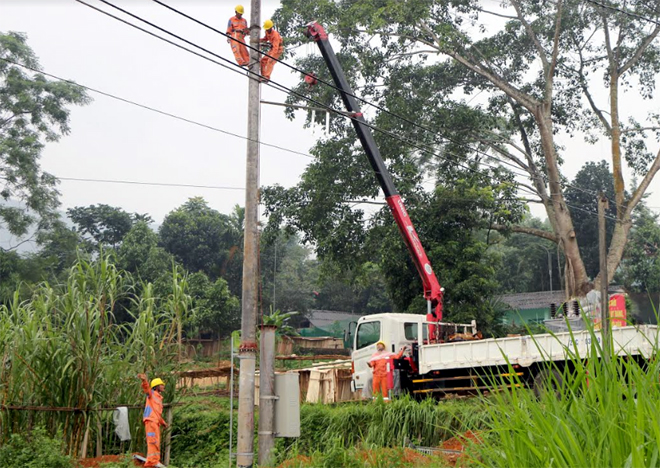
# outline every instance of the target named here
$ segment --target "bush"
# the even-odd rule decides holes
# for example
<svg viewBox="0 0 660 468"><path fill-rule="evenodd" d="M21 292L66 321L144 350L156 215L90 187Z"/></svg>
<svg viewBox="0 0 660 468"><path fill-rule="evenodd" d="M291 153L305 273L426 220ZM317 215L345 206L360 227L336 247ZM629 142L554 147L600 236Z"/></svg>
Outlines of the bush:
<svg viewBox="0 0 660 468"><path fill-rule="evenodd" d="M210 468L227 466L229 454L229 410L213 410L203 404L194 404L175 411L172 438L171 454L173 463L182 468L193 467L197 468L202 466ZM237 422L235 417L234 424L234 441L236 440Z"/></svg>
<svg viewBox="0 0 660 468"><path fill-rule="evenodd" d="M379 402L348 404L335 407L326 405L303 405L301 409L301 437L292 442L280 438L276 443L276 462L282 462L293 454L307 457L321 451L324 455L323 461L314 457L314 462L330 466L344 458L351 459L350 463L354 464L353 456L347 453L345 449L356 447L378 448L387 447L403 447L408 439L418 445L427 446L436 446L441 442L469 429L484 427L488 416L483 407L472 401L450 401L440 402L430 399L419 402L407 397L402 397L389 403Z"/></svg>
<svg viewBox="0 0 660 468"><path fill-rule="evenodd" d="M70 457L66 456L61 453L61 436L54 440L48 437L45 430L38 428L28 435L20 434L12 434L7 443L0 447L0 467L5 468L74 468L74 462Z"/></svg>

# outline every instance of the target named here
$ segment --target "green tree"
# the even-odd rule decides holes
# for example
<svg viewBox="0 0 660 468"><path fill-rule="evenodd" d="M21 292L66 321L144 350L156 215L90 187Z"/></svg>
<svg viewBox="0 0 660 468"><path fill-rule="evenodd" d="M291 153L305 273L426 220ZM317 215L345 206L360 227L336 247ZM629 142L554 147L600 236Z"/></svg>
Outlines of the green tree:
<svg viewBox="0 0 660 468"><path fill-rule="evenodd" d="M27 35L18 32L0 33L0 225L16 236L24 236L35 223L40 228L46 227L55 220L59 194L56 188L57 179L52 175L43 171L39 162L45 143L57 141L69 132L70 105L85 105L90 101L83 89L71 83L59 81L49 81L42 73L26 71L20 64L35 70L40 70L38 59L27 43ZM19 206L8 204L9 199L18 202Z"/></svg>
<svg viewBox="0 0 660 468"><path fill-rule="evenodd" d="M387 290L387 284L378 263L367 261L354 272L347 272L339 266L333 268L328 261L320 265L321 273L317 284L318 294L315 300L315 309L351 312L362 315L393 311L393 305Z"/></svg>
<svg viewBox="0 0 660 468"><path fill-rule="evenodd" d="M525 174L531 183L524 186L545 208L552 230L535 230L516 225L512 229L557 242L568 260L567 288L571 294L582 295L600 283L600 277L591 283L581 256L572 218L584 215L567 204L561 162L568 154L557 141L558 136L582 136L592 143L605 137L610 143L617 220L608 252L608 271L614 273L621 260L629 232L632 212L640 201L660 167L660 152L648 150L646 136L659 130L657 115L642 115L624 99L626 92L652 99L660 66L659 26L643 19L660 20L660 11L647 2L635 0L622 4L632 15L584 2L509 0L488 7L478 0L445 1L419 0L348 0L316 2L285 0L274 18L291 45L304 40L301 26L319 17L341 47L339 59L359 95L408 120L370 109L375 125L413 140L418 149L406 148L421 157L431 149L446 162L493 155ZM368 172L356 156L355 138L344 130L349 126L345 119L333 119L332 138L318 144L336 148L324 156L346 166L336 170L337 189L329 194L315 189L320 204L347 197L374 197L376 191L360 185ZM326 85L309 89L302 81L297 90L338 108L338 94ZM402 143L383 136L380 145L396 178L401 175L397 163ZM299 66L329 81L327 68L318 54L300 58ZM627 197L623 175L624 164L640 179L636 189ZM317 159L302 178L311 178L325 160L317 148ZM511 225L493 225L498 229L509 230ZM430 133L410 121L431 129Z"/></svg>
<svg viewBox="0 0 660 468"><path fill-rule="evenodd" d="M188 279L189 293L193 299L194 313L189 327L199 333L210 333L216 336L225 337L235 330L240 329L240 304L238 299L230 292L226 281L220 277L213 283L202 271L190 275Z"/></svg>
<svg viewBox="0 0 660 468"><path fill-rule="evenodd" d="M219 277L225 260L231 247L235 245L235 231L231 230L229 217L209 207L206 201L200 197L188 199L185 204L169 213L165 218L159 230L160 244L179 261L190 272L202 271L212 279Z"/></svg>
<svg viewBox="0 0 660 468"><path fill-rule="evenodd" d="M94 248L112 247L117 248L126 235L131 229L136 222L144 222L149 223L153 221L147 214L129 213L118 207L113 207L103 204L84 207L76 207L67 210L68 216L76 226L76 231Z"/></svg>
<svg viewBox="0 0 660 468"><path fill-rule="evenodd" d="M296 311L302 316L314 307L314 293L318 272L315 260L311 259L311 251L299 243L298 237L280 233L273 241L262 246L261 255L262 283L262 294L264 307L277 309L285 312Z"/></svg>
<svg viewBox="0 0 660 468"><path fill-rule="evenodd" d="M83 242L79 234L65 225L61 220L57 220L49 229L41 232L37 239L40 248L37 256L42 260L44 269L48 271L52 278L56 277L65 271L78 261L80 256L86 257L86 246Z"/></svg>
<svg viewBox="0 0 660 468"><path fill-rule="evenodd" d="M417 187L409 187L407 192L408 212L415 225L441 283L445 288L446 318L457 321L477 319L485 331L492 334L500 333L498 312L486 300L496 291L495 270L498 258L488 252L488 243L479 239L478 232L494 223L508 223L517 221L523 214L523 208L515 198L515 187L507 173L496 171L490 174L472 172L447 174L431 195ZM421 282L388 208L384 208L367 221L363 218L364 212L353 210L345 204L316 193L333 190L333 179L328 167L321 161L312 173L307 174L299 186L288 190L277 187L265 189L264 196L271 224L285 223L290 227L301 231L308 242L314 242L320 261L332 263L340 271L352 272L357 279L368 262L377 260L396 310L400 311L425 312L427 306L423 303ZM318 196L326 202L318 200L318 204L299 202L307 197L314 198ZM334 147L323 147L323 156L331 156L324 151ZM306 190L306 183L318 190ZM414 174L415 166L409 171Z"/></svg>
<svg viewBox="0 0 660 468"><path fill-rule="evenodd" d="M561 289L561 267L563 260L560 254L559 265L557 261L557 245L547 240L521 233L513 233L509 236L503 238L492 247L493 252L500 257L500 266L497 270L498 293L505 294L544 291L550 289L550 270L552 273L552 289L557 290ZM548 221L543 222L537 218L530 217L519 225L535 229L548 229Z"/></svg>
<svg viewBox="0 0 660 468"><path fill-rule="evenodd" d="M587 162L579 171L565 192L566 201L574 206L594 207L596 194L602 191L610 201L615 199L613 176L609 169L607 161L596 162ZM598 218L584 213L584 216L576 216L573 221L575 232L580 242L580 252L589 278L595 278L600 270L599 261ZM612 239L616 223L616 203L610 203L606 213L606 232L608 246ZM592 207L589 211L595 211Z"/></svg>
<svg viewBox="0 0 660 468"><path fill-rule="evenodd" d="M623 263L623 274L625 286L637 292L657 292L660 288L660 231L659 216L651 211L645 206L641 206L637 211L631 233L631 239L627 246L625 259Z"/></svg>

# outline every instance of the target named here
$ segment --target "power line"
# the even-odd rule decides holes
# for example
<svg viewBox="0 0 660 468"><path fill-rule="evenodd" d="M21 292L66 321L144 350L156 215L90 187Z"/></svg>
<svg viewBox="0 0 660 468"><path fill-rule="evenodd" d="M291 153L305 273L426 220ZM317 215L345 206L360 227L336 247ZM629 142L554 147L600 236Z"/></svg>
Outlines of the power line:
<svg viewBox="0 0 660 468"><path fill-rule="evenodd" d="M105 0L98 0L149 25L156 28L227 62L231 65L240 68L237 64L173 33L119 7ZM301 98L319 105L334 113L346 116L346 114L331 107L299 93L276 82L270 82L273 88L285 93L296 95ZM408 139L395 134L389 131L378 128L365 122L365 124L374 130L396 139L401 142L407 142L420 151L431 154L441 159L446 159L426 147L422 147ZM169 43L215 63L219 63L159 36L85 3L80 0L75 0L94 9ZM432 130L360 97L354 96L358 100L421 129L436 134ZM152 1L234 41L242 42L190 16L158 0ZM440 137L489 158L517 169L518 166L465 144L456 142L446 137ZM300 69L281 60L264 53L246 44L248 48L255 50L260 54L267 56L304 75L310 75ZM453 161L457 165L474 172L481 172L469 167L464 166L457 162ZM509 170L514 174L528 178L529 174ZM334 89L339 90L334 84L319 80ZM481 160L481 164L493 168ZM569 183L563 185L572 187ZM531 192L534 196L538 196L538 194ZM219 64L227 68L224 64ZM579 190L579 187L573 187Z"/></svg>
<svg viewBox="0 0 660 468"><path fill-rule="evenodd" d="M245 187L219 186L201 185L189 184L154 182L135 181L125 180L98 179L66 177L60 177L56 176L57 179L66 181L87 182L119 184L141 185L146 186L178 187L191 188L196 188L220 190L245 190Z"/></svg>
<svg viewBox="0 0 660 468"><path fill-rule="evenodd" d="M26 65L1 57L0 60L49 77L54 79L74 85L89 91L132 105L172 118L204 128L230 136L245 140L250 141L250 138L209 125L183 117L155 108L109 93L66 79L60 77ZM262 141L257 141L261 145L313 159L312 155Z"/></svg>
<svg viewBox="0 0 660 468"><path fill-rule="evenodd" d="M627 15L628 16L638 19L660 26L660 21L654 20L652 19L627 10L622 9L611 5L607 5L593 0L586 0L587 2L600 7L606 9Z"/></svg>
<svg viewBox="0 0 660 468"><path fill-rule="evenodd" d="M130 16L195 47L234 66L242 69L242 67L234 62L190 41L179 36L151 22L125 10L105 0L98 0L105 4L114 8ZM213 63L219 64L218 62L198 53L155 34L109 13L92 6L81 0L75 0L125 24L147 33L155 37L184 50L188 51ZM381 129L364 121L359 121L373 130L395 139L401 142L406 142L411 146L421 151L435 156L443 160L449 160L426 147L421 146L412 140L389 131ZM269 79L268 85L279 91L297 96L303 99L313 103L339 115L346 116L345 112L339 111L323 103ZM449 161L467 170L484 175L489 175L482 172L463 165L455 161ZM492 155L475 150L490 158L503 162ZM262 78L261 75L254 73L249 74ZM491 168L495 168L483 162L480 163ZM357 120L355 117L349 116L347 117L353 120ZM516 173L527 178L527 174ZM240 71L241 75L248 76Z"/></svg>
<svg viewBox="0 0 660 468"><path fill-rule="evenodd" d="M445 136L438 135L437 132L429 128L391 111L380 105L350 93L334 84L312 75L299 68L280 59L263 52L259 49L237 39L228 34L209 25L159 0L151 0L154 2L196 23L233 41L238 42L248 48L255 51L260 54L272 59L293 70L305 76L312 76L316 81L340 92L343 92L353 97L359 101L382 112L405 122L430 134L433 136L434 143L438 143L437 138L450 142L496 160L505 165L518 169L518 165L502 160L468 145L457 141ZM98 0L106 4L113 5L105 0ZM518 174L528 177L528 174Z"/></svg>

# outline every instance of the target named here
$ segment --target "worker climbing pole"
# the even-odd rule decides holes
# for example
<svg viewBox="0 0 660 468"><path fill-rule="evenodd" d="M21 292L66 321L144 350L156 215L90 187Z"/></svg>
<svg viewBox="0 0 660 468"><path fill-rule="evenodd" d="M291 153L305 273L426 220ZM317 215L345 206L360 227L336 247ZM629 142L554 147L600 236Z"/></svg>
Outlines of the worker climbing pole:
<svg viewBox="0 0 660 468"><path fill-rule="evenodd" d="M283 51L283 44L281 36L274 28L273 20L269 19L264 22L265 36L260 40L262 47L261 51L265 54L261 59L261 69L262 81L266 81L270 80L273 68L277 59L279 59Z"/></svg>
<svg viewBox="0 0 660 468"><path fill-rule="evenodd" d="M247 66L249 63L249 54L245 42L245 37L249 32L247 21L243 18L244 8L241 4L235 7L235 16L229 19L226 33L232 38L226 40L230 44L237 62L241 66Z"/></svg>

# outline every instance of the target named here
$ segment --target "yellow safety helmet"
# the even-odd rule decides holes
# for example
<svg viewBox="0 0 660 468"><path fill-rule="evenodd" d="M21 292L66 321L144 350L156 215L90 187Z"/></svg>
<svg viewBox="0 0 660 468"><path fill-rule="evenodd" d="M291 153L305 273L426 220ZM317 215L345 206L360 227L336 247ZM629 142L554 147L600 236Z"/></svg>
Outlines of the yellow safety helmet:
<svg viewBox="0 0 660 468"><path fill-rule="evenodd" d="M237 5L235 8L235 12L241 14L241 15L244 14L244 7L241 5Z"/></svg>
<svg viewBox="0 0 660 468"><path fill-rule="evenodd" d="M150 386L152 389L157 386L160 385L165 385L165 383L162 379L158 378L156 378L151 381Z"/></svg>
<svg viewBox="0 0 660 468"><path fill-rule="evenodd" d="M268 30L272 28L273 28L274 24L272 20L270 19L269 19L265 21L263 26L264 28L264 29Z"/></svg>
<svg viewBox="0 0 660 468"><path fill-rule="evenodd" d="M378 347L378 344L382 344L385 348L386 346L385 342L381 340L382 341L378 341L376 344Z"/></svg>

